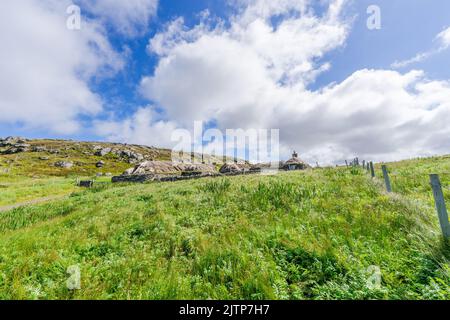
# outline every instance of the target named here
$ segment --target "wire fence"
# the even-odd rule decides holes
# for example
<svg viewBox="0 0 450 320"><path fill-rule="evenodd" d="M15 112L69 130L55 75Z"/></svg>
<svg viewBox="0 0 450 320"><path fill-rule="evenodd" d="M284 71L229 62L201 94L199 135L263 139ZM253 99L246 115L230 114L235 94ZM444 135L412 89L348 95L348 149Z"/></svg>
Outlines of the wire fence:
<svg viewBox="0 0 450 320"><path fill-rule="evenodd" d="M381 177L384 181L385 186L388 193L394 192L409 193L413 194L418 192L429 191L433 198L442 232L445 239L450 239L450 226L447 209L445 201L450 198L450 193L446 192L450 189L450 172L437 170L429 173L414 173L404 169L395 169L390 170L386 164L381 164L381 174L378 167L374 166L373 162L367 162L363 160L361 165L367 172L371 174L372 178L377 178ZM360 165L358 158L349 163L354 167ZM345 165L349 166L347 160Z"/></svg>

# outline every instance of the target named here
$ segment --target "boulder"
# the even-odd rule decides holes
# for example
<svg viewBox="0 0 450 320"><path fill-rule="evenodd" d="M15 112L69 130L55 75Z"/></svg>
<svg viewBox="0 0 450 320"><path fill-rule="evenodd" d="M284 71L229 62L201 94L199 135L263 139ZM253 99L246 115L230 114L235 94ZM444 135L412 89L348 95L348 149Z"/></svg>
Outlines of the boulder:
<svg viewBox="0 0 450 320"><path fill-rule="evenodd" d="M81 180L83 181L79 181L78 186L81 187L89 188L93 187L94 181L90 180L83 180L85 181Z"/></svg>
<svg viewBox="0 0 450 320"><path fill-rule="evenodd" d="M54 164L57 167L65 168L69 168L73 167L73 163L71 162L63 161L59 161Z"/></svg>
<svg viewBox="0 0 450 320"><path fill-rule="evenodd" d="M139 162L144 160L144 156L142 154L138 153L128 150L120 150L117 155L123 158L127 158L129 162L130 163L134 163Z"/></svg>
<svg viewBox="0 0 450 320"><path fill-rule="evenodd" d="M130 168L126 170L123 174L124 175L130 175L134 172L135 168L133 167L134 168Z"/></svg>
<svg viewBox="0 0 450 320"><path fill-rule="evenodd" d="M96 167L98 168L102 168L105 164L105 162L103 161L99 161L96 163Z"/></svg>
<svg viewBox="0 0 450 320"><path fill-rule="evenodd" d="M111 153L112 149L112 148L107 147L109 148L102 148L96 151L95 154L97 156L104 156L110 153Z"/></svg>
<svg viewBox="0 0 450 320"><path fill-rule="evenodd" d="M43 146L33 146L31 149L32 152L43 152L47 151L47 148Z"/></svg>

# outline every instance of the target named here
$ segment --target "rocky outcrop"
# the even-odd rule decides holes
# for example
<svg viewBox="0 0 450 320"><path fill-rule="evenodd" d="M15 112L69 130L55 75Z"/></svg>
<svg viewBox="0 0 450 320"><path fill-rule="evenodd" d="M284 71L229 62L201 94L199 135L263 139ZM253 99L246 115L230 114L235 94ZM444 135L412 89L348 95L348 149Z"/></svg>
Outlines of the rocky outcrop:
<svg viewBox="0 0 450 320"><path fill-rule="evenodd" d="M94 155L98 156L103 157L109 154L111 154L123 159L124 159L130 163L137 163L143 161L145 158L143 154L127 149L114 148L108 147L102 147L98 145L95 145L94 147L93 145Z"/></svg>
<svg viewBox="0 0 450 320"><path fill-rule="evenodd" d="M118 156L124 158L128 158L128 161L131 163L139 162L144 160L144 156L142 154L128 150L122 150L118 152Z"/></svg>
<svg viewBox="0 0 450 320"><path fill-rule="evenodd" d="M10 136L5 138L0 138L0 147L4 147L13 146L19 144L26 144L26 143L28 140L24 138L18 137L14 137Z"/></svg>
<svg viewBox="0 0 450 320"><path fill-rule="evenodd" d="M26 139L18 137L6 137L8 138L0 139L0 147L6 147L8 148L0 153L4 154L14 154L28 151L30 147L30 144L26 143L27 141Z"/></svg>

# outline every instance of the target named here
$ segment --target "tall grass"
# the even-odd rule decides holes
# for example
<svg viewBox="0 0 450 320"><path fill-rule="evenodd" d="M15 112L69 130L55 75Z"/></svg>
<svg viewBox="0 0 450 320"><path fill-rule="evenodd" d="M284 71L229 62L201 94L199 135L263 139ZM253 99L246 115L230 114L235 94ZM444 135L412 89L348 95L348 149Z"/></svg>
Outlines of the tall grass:
<svg viewBox="0 0 450 320"><path fill-rule="evenodd" d="M244 176L222 179L203 179L162 184L120 185L98 190L83 191L69 198L48 204L7 212L0 219L0 298L7 299L309 299L450 299L449 245L441 240L435 211L427 203L426 196L417 198L413 195L423 193L419 189L410 194L389 195L363 171L344 168L340 169L323 169L284 173L274 176ZM77 264L81 270L81 289L72 291L66 288L67 268ZM381 270L381 284L375 288L369 285L373 265Z"/></svg>

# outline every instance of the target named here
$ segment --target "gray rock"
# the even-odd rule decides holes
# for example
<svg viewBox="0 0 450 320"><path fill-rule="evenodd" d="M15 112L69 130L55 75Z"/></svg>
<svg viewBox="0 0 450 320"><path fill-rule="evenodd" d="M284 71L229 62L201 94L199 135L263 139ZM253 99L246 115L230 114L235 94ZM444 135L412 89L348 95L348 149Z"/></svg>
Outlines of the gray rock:
<svg viewBox="0 0 450 320"><path fill-rule="evenodd" d="M18 147L12 146L14 147L11 147L2 153L5 154L15 154L23 152L27 152L25 151L29 150L25 147Z"/></svg>
<svg viewBox="0 0 450 320"><path fill-rule="evenodd" d="M104 156L110 153L111 153L112 149L110 148L103 148L101 149L96 151L95 154L97 156Z"/></svg>
<svg viewBox="0 0 450 320"><path fill-rule="evenodd" d="M132 168L130 168L126 170L125 171L123 174L124 175L129 175L133 174L133 173L135 169L134 167Z"/></svg>
<svg viewBox="0 0 450 320"><path fill-rule="evenodd" d="M43 146L33 146L31 149L32 152L43 152L47 151L47 148Z"/></svg>
<svg viewBox="0 0 450 320"><path fill-rule="evenodd" d="M15 144L24 144L24 143L29 140L19 137L14 137L10 136L3 139L0 139L0 147L12 146Z"/></svg>
<svg viewBox="0 0 450 320"><path fill-rule="evenodd" d="M61 161L59 161L54 164L57 167L65 168L69 168L73 167L73 163L71 162Z"/></svg>
<svg viewBox="0 0 450 320"><path fill-rule="evenodd" d="M98 168L102 168L105 164L105 162L104 161L100 161L96 163L96 167Z"/></svg>

